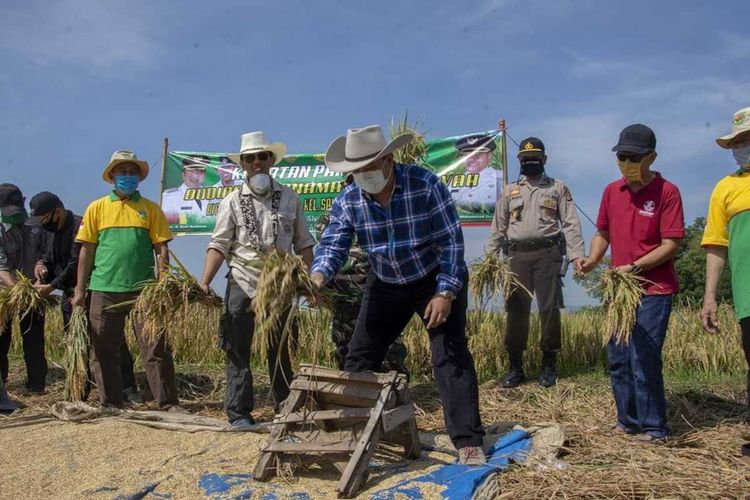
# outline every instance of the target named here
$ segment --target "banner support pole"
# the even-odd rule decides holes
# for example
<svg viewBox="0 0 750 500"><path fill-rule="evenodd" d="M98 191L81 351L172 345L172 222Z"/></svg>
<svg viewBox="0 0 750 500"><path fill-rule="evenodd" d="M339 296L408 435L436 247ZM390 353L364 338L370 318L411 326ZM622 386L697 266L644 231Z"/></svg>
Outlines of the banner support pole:
<svg viewBox="0 0 750 500"><path fill-rule="evenodd" d="M503 165L502 175L503 185L506 186L508 185L508 169L507 146L507 141L506 126L505 119L501 118L498 122L498 127L502 134L502 150L501 150Z"/></svg>
<svg viewBox="0 0 750 500"><path fill-rule="evenodd" d="M160 208L162 205L162 199L165 188L165 176L167 159L168 149L169 142L167 136L163 139L162 162L161 176L160 183L160 193L159 202Z"/></svg>

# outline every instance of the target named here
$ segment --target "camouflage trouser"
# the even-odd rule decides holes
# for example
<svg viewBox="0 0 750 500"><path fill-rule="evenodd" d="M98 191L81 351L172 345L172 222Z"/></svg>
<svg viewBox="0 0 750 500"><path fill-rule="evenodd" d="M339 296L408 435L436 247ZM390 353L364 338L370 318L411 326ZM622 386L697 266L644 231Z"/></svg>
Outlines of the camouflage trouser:
<svg viewBox="0 0 750 500"><path fill-rule="evenodd" d="M335 357L338 368L343 370L344 360L348 351L348 345L354 333L355 328L361 305L361 304L343 300L335 301L333 309L332 328L332 340L335 345ZM391 345L387 353L382 367L383 371L388 371L395 370L401 373L409 375L406 365L407 350L400 335L395 342Z"/></svg>

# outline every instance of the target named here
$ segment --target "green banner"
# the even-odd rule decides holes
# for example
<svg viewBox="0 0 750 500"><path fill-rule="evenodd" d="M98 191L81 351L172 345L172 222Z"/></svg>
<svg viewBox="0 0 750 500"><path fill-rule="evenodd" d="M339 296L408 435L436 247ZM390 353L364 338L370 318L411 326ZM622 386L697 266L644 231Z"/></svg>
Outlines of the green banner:
<svg viewBox="0 0 750 500"><path fill-rule="evenodd" d="M454 199L462 224L487 225L491 222L498 197L502 189L502 131L492 130L427 141L427 153L419 163L423 167L435 172L446 183ZM225 153L174 151L168 153L164 166L161 205L174 234L210 234L213 230L218 207L222 199L241 186L245 178L245 172ZM289 154L269 172L275 180L290 187L300 196L309 226L313 229L319 217L328 210L341 190L343 177L325 168L322 154Z"/></svg>

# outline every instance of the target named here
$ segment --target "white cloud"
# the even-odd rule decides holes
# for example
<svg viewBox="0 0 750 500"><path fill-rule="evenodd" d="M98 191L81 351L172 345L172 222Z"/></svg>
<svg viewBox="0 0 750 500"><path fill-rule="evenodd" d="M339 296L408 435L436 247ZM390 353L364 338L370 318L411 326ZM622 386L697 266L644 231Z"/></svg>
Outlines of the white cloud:
<svg viewBox="0 0 750 500"><path fill-rule="evenodd" d="M165 53L157 35L158 29L148 7L137 2L126 3L111 1L79 0L60 0L55 2L38 3L34 2L23 3L15 9L6 7L0 25L3 35L0 39L0 47L9 53L31 62L45 70L55 71L62 66L86 73L91 76L134 75L155 66Z"/></svg>

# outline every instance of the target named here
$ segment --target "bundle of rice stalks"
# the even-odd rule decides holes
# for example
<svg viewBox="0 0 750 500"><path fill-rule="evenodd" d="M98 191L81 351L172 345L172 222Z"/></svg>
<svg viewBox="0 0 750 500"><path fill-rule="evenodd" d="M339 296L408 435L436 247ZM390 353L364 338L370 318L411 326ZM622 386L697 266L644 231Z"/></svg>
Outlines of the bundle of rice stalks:
<svg viewBox="0 0 750 500"><path fill-rule="evenodd" d="M67 334L65 365L66 374L65 389L65 398L73 402L83 401L87 377L88 356L89 344L88 322L84 308L80 307L75 307L72 315Z"/></svg>
<svg viewBox="0 0 750 500"><path fill-rule="evenodd" d="M161 333L168 334L167 321L174 328L180 329L187 326L184 321L189 315L189 305L194 304L210 307L218 307L222 306L222 300L213 293L207 294L202 290L198 282L187 270L174 253L169 250L175 265L169 265L165 271L157 278L143 282L141 291L134 303L132 315L143 323L142 333L148 342L154 342Z"/></svg>
<svg viewBox="0 0 750 500"><path fill-rule="evenodd" d="M34 311L43 312L49 303L48 299L41 297L33 285L32 281L21 273L17 271L17 282L12 286L0 289L0 325L4 325L8 321L13 319L14 317L21 318Z"/></svg>
<svg viewBox="0 0 750 500"><path fill-rule="evenodd" d="M299 256L273 251L267 255L258 263L252 264L261 269L253 305L256 316L253 344L254 355L266 360L271 342L276 343L272 336L277 334L280 346L290 341L292 327L299 314L299 299L304 298L313 303L317 302L321 305L330 307L333 302L333 292L327 289L318 290L310 278L305 264ZM317 352L323 330L315 333L312 346L308 346L313 353ZM281 324L281 318L286 311L290 311L286 320Z"/></svg>
<svg viewBox="0 0 750 500"><path fill-rule="evenodd" d="M408 113L405 113L402 119L396 120L393 117L389 126L389 132L392 139L400 135L407 133L413 134L414 138L410 143L394 152L394 158L397 163L414 164L419 164L427 152L427 146L425 140L425 135L422 131L425 123L418 121L411 124L408 123Z"/></svg>
<svg viewBox="0 0 750 500"><path fill-rule="evenodd" d="M605 322L605 336L603 340L605 345L613 338L618 345L627 345L630 339L635 322L637 309L640 304L643 293L643 284L650 281L635 274L623 272L615 268L611 268L602 272L600 285L601 289L602 305L606 311Z"/></svg>
<svg viewBox="0 0 750 500"><path fill-rule="evenodd" d="M531 296L531 292L520 282L517 275L511 270L509 260L496 253L487 253L483 258L476 261L471 265L469 283L471 292L474 299L480 304L484 304L487 299L500 294L507 300L518 287Z"/></svg>

